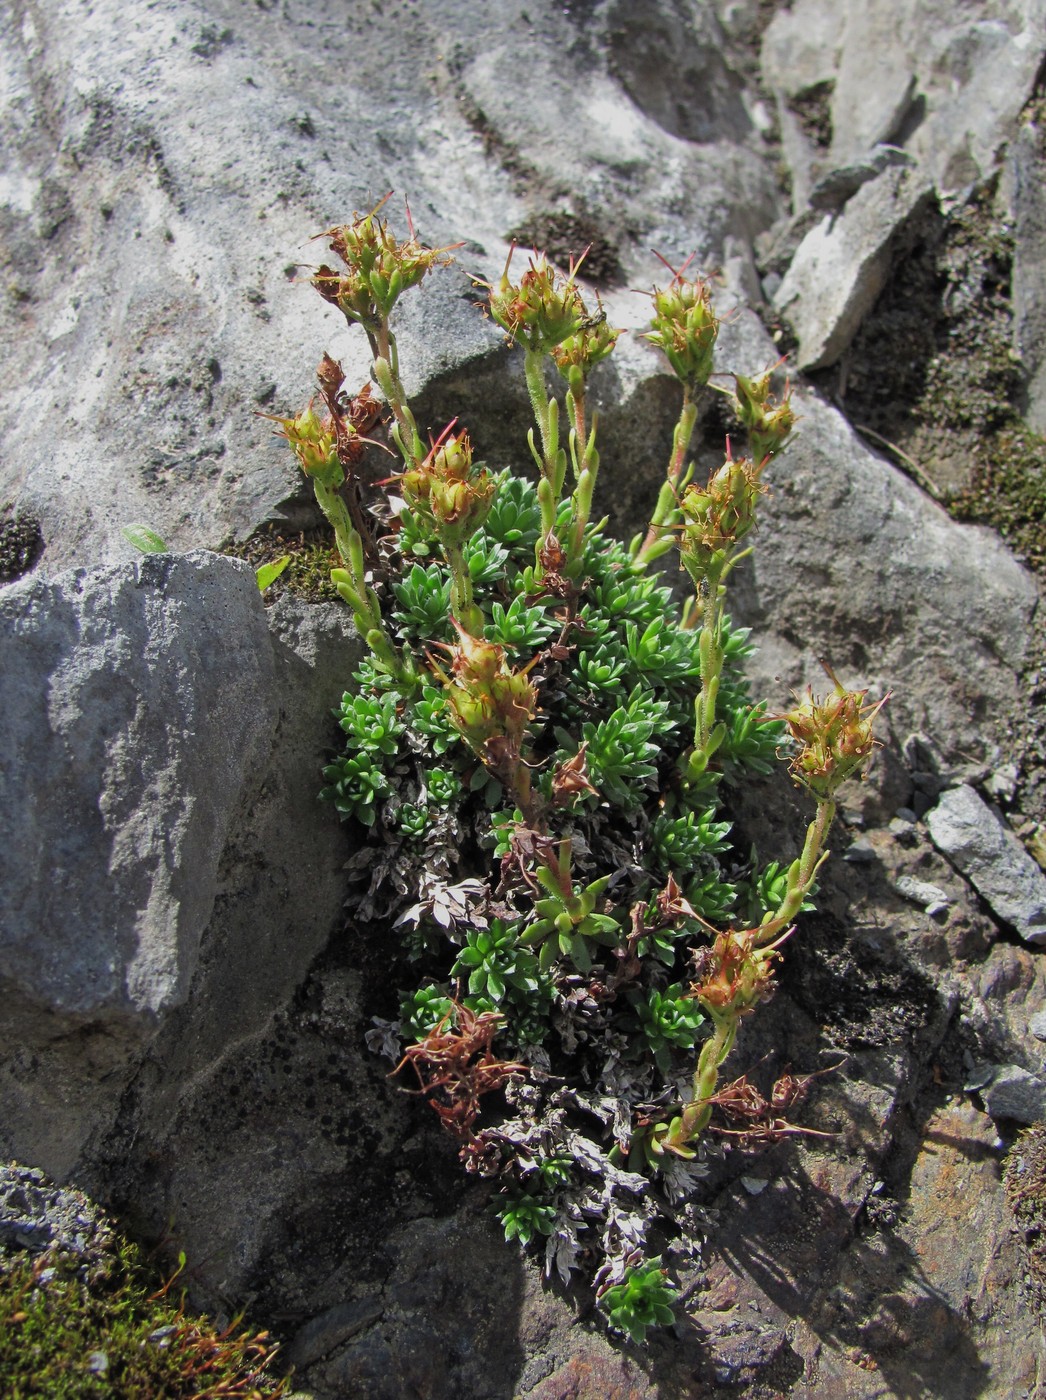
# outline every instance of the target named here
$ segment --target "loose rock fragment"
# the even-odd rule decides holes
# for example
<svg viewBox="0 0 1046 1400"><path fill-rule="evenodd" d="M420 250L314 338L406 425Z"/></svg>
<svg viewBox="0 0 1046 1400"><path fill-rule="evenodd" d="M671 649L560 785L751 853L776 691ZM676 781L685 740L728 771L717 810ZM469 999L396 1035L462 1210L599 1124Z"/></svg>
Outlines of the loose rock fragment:
<svg viewBox="0 0 1046 1400"><path fill-rule="evenodd" d="M1001 920L1013 926L1022 938L1032 943L1046 944L1046 877L992 808L970 787L964 785L945 792L926 817L926 824L934 844L973 885Z"/></svg>

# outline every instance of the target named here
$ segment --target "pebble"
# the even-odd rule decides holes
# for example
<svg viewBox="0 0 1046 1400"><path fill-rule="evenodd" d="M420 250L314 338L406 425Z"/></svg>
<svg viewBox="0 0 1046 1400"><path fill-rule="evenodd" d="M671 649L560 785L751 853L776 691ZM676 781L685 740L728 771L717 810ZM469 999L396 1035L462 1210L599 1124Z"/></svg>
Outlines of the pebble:
<svg viewBox="0 0 1046 1400"><path fill-rule="evenodd" d="M928 915L932 917L947 910L952 902L947 893L937 886L911 876L901 875L893 881L893 888L906 899L923 908Z"/></svg>

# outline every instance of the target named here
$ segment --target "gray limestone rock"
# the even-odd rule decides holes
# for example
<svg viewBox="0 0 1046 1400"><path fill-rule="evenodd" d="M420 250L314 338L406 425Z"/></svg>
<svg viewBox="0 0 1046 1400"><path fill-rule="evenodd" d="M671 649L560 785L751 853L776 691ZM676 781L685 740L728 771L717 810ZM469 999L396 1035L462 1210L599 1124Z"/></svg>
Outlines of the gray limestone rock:
<svg viewBox="0 0 1046 1400"><path fill-rule="evenodd" d="M774 307L789 321L799 341L796 362L801 369L817 369L835 363L847 349L861 323L885 285L896 240L901 237L907 223L921 211L932 197L930 186L915 171L888 167L857 190L839 215L828 215L804 237L774 297Z"/></svg>
<svg viewBox="0 0 1046 1400"><path fill-rule="evenodd" d="M1011 925L1029 942L1046 944L1046 878L996 812L970 787L964 785L944 792L936 805L926 816L926 825L935 844L974 886L1001 920Z"/></svg>
<svg viewBox="0 0 1046 1400"><path fill-rule="evenodd" d="M1021 359L1027 375L1025 415L1030 426L1040 433L1046 432L1046 132L1041 119L1022 124L1010 147L1007 166L1009 201L1014 227L1013 291L1014 349Z"/></svg>
<svg viewBox="0 0 1046 1400"><path fill-rule="evenodd" d="M194 556L146 555L137 564L17 582L0 595L0 701L5 717L0 783L0 973L11 993L64 1017L149 1026L187 997L217 893L218 868L245 786L266 759L276 722L273 658L260 597L250 567L202 553Z"/></svg>
<svg viewBox="0 0 1046 1400"><path fill-rule="evenodd" d="M917 486L861 442L838 412L798 384L792 392L801 423L791 446L766 469L767 494L752 558L739 567L732 581L731 614L751 628L758 651L746 665L757 690L777 705L808 684L823 692L827 681L817 659L823 656L850 685L870 686L874 695L894 692L883 716L899 750L901 738L917 730L933 736L943 764L974 761L997 763L1007 741L1005 725L993 722L1018 701L1020 672L1038 596L1036 583L989 530L957 524ZM773 364L775 347L752 312L736 309L722 328L716 353L718 369Z"/></svg>
<svg viewBox="0 0 1046 1400"><path fill-rule="evenodd" d="M343 359L351 383L368 377L365 343L304 284L323 254L311 236L372 206L391 188L394 226L402 232L405 194L421 237L434 246L468 239L460 264L488 278L501 270L510 230L548 209L584 212L619 249L627 281L633 286L654 276L653 246L677 264L696 248L705 264L717 259L727 233L750 238L780 213L773 174L748 114L743 86L721 54L721 32L705 6L650 0L575 10L543 1L472 7L440 0L410 9L369 7L335 15L315 5L240 4L234 0L168 0L135 9L134 23L110 0L85 13L75 0L51 0L29 11L0 13L0 143L6 152L0 214L9 295L0 310L1 507L10 499L42 521L45 570L130 557L119 526L141 519L179 550L241 537L271 517L312 518L290 455L257 411L295 412L313 391L312 370L325 348ZM500 336L469 302L469 281L460 271L405 308L399 335L410 393L431 377L504 353ZM657 60L670 43L673 63Z"/></svg>
<svg viewBox="0 0 1046 1400"><path fill-rule="evenodd" d="M884 144L874 146L867 157L833 169L820 176L810 193L808 203L813 210L837 211L864 185L891 166L905 166L911 164L911 158L899 148Z"/></svg>
<svg viewBox="0 0 1046 1400"><path fill-rule="evenodd" d="M91 1140L108 1133L120 1094L164 1029L174 1027L154 1099L222 1056L231 1040L256 1032L299 982L336 920L344 895L344 844L337 822L316 800L325 748L337 735L329 713L351 676L359 646L346 609L281 603L268 622L251 568L238 561L203 553L147 555L136 563L27 579L0 591L0 698L5 712L0 787L0 1151L67 1173Z"/></svg>
<svg viewBox="0 0 1046 1400"><path fill-rule="evenodd" d="M918 164L924 178L942 194L953 194L994 172L1020 111L1031 94L1041 63L1046 10L1043 0L1019 0L1001 7L956 7L945 0L920 0L914 4L882 0L842 9L832 0L799 0L776 13L763 39L761 71L781 110L785 155L797 184L798 208L809 194L811 159L818 154L793 117L797 98L821 84L828 93L829 162L836 167L860 158L879 141L903 146Z"/></svg>

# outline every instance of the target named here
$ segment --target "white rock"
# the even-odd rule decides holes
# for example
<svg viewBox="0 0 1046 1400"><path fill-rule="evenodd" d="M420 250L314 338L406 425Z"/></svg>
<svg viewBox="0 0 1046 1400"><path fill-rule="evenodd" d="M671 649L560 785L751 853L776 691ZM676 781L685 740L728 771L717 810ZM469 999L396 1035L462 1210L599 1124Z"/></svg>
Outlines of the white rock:
<svg viewBox="0 0 1046 1400"><path fill-rule="evenodd" d="M839 214L828 214L804 237L774 298L774 307L789 321L799 341L795 363L802 369L817 369L833 363L844 353L885 284L889 270L893 244L909 220L931 197L930 189L915 171L890 168L860 187Z"/></svg>
<svg viewBox="0 0 1046 1400"><path fill-rule="evenodd" d="M949 196L990 175L997 167L1018 116L1032 92L1041 63L1046 17L1045 0L1018 0L1003 7L972 5L958 8L948 0L877 0L841 7L833 0L799 0L776 14L763 39L762 64L764 78L777 97L787 158L802 201L809 184L810 143L796 147L791 100L817 83L832 82L831 107L832 140L828 161L837 166L862 158L876 141L898 141L919 164L927 181Z"/></svg>

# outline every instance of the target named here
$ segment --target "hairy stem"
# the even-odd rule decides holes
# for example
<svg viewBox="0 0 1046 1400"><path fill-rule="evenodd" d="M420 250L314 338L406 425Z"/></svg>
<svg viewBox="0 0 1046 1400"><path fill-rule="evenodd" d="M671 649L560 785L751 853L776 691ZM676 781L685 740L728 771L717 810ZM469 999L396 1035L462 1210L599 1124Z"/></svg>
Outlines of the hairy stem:
<svg viewBox="0 0 1046 1400"><path fill-rule="evenodd" d="M677 496L678 487L683 471L685 458L693 433L697 417L697 406L688 385L684 385L683 402L673 436L673 447L666 474L646 535L641 544L637 540L633 545L633 560L637 566L643 567L667 550L666 531L672 525Z"/></svg>

